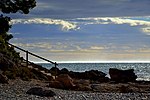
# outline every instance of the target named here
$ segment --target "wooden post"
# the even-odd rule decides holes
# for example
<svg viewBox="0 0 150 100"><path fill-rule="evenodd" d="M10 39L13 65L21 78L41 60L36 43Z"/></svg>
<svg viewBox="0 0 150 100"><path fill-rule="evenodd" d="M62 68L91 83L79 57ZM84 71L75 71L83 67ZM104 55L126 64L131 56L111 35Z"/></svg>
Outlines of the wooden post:
<svg viewBox="0 0 150 100"><path fill-rule="evenodd" d="M57 63L55 61L55 78L56 80L57 73L56 66L57 68Z"/></svg>
<svg viewBox="0 0 150 100"><path fill-rule="evenodd" d="M26 51L26 65L28 68L28 51Z"/></svg>

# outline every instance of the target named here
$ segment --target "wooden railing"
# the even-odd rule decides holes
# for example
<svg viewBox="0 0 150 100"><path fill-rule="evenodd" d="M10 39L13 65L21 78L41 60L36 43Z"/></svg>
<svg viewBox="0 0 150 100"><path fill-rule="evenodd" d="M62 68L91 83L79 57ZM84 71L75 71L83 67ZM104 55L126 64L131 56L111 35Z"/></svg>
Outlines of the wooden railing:
<svg viewBox="0 0 150 100"><path fill-rule="evenodd" d="M26 62L26 66L28 67L29 60L28 56L29 58L29 54L33 56L48 62L55 65L56 68L58 64L55 62L49 60L38 55L28 51L29 50L25 50L19 47L7 42L8 44L9 45L24 52L26 53L26 60L25 58Z"/></svg>

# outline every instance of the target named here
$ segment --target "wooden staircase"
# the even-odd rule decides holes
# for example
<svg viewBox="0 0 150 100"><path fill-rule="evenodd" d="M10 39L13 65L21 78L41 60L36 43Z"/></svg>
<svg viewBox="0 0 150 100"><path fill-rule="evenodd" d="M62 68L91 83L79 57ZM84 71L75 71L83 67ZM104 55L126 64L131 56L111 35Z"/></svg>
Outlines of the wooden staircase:
<svg viewBox="0 0 150 100"><path fill-rule="evenodd" d="M9 45L24 52L26 53L26 59L23 59L23 61L21 63L22 66L27 66L25 67L33 68L37 70L40 70L36 67L33 67L33 64L35 63L30 62L28 56L29 58L29 55L33 56L48 62L51 64L54 64L54 67L57 67L58 64L55 62L49 60L45 58L33 53L23 49L19 47L7 42L8 44ZM50 75L50 73L47 73L43 70L41 70L42 73L48 75Z"/></svg>

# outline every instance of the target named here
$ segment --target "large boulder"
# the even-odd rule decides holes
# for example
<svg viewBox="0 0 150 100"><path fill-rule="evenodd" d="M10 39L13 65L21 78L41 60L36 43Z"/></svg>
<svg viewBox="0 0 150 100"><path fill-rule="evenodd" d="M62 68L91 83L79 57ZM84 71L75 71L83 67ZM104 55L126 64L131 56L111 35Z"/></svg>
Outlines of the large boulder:
<svg viewBox="0 0 150 100"><path fill-rule="evenodd" d="M58 76L57 77L55 80L51 81L50 80L49 86L53 88L68 89L66 90L70 89L74 89L75 87L74 82L73 84L73 80L69 75L65 74L61 74Z"/></svg>
<svg viewBox="0 0 150 100"><path fill-rule="evenodd" d="M64 89L73 89L75 86L73 82L73 79L67 74L60 74L56 79L56 81L60 82L60 84L61 82L64 87Z"/></svg>
<svg viewBox="0 0 150 100"><path fill-rule="evenodd" d="M136 81L137 75L135 75L134 70L134 69L123 70L114 68L110 68L109 70L109 74L112 81L119 82L131 82Z"/></svg>
<svg viewBox="0 0 150 100"><path fill-rule="evenodd" d="M0 74L0 83L8 83L8 78L4 75L1 73Z"/></svg>
<svg viewBox="0 0 150 100"><path fill-rule="evenodd" d="M32 95L35 95L45 97L52 97L56 95L53 91L44 89L40 87L34 87L30 89L25 93Z"/></svg>

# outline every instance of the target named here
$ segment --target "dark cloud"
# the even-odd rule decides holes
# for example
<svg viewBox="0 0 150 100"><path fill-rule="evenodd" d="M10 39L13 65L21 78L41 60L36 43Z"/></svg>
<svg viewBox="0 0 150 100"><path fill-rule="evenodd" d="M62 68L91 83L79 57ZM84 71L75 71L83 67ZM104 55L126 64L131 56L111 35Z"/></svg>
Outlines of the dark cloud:
<svg viewBox="0 0 150 100"><path fill-rule="evenodd" d="M150 10L149 12L150 6L150 0L37 0L37 6L29 12L31 13L27 15L17 14L12 14L10 15L14 18L18 18L22 17L27 18L32 18L36 17L43 18L57 18L61 19L70 18L89 17L102 17L127 16L146 16L150 15Z"/></svg>
<svg viewBox="0 0 150 100"><path fill-rule="evenodd" d="M143 16L150 15L150 10L149 12L150 6L150 0L62 0L64 1L56 0L38 0L37 3L38 1L37 9L36 7L32 14L45 17L58 18L68 18L85 17L89 17L114 16Z"/></svg>

